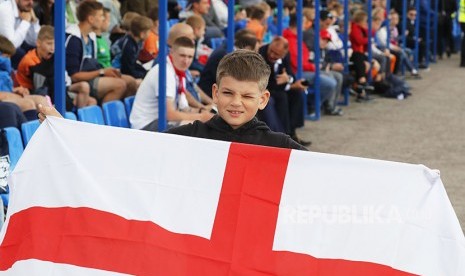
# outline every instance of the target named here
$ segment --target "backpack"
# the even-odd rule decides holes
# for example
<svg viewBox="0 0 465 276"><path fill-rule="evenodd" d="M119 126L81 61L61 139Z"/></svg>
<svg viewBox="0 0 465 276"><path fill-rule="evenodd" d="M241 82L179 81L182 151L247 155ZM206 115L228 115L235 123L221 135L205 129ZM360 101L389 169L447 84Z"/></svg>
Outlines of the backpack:
<svg viewBox="0 0 465 276"><path fill-rule="evenodd" d="M375 83L375 90L384 96L384 97L391 98L403 99L412 94L409 92L410 88L406 82L400 78L392 74L389 74L384 81L377 83Z"/></svg>

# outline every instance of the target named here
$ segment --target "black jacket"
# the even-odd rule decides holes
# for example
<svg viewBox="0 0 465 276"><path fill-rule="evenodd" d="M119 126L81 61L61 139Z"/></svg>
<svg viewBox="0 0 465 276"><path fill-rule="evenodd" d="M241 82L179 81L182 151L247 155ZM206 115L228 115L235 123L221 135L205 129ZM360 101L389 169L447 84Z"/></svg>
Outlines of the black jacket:
<svg viewBox="0 0 465 276"><path fill-rule="evenodd" d="M271 64L268 60L267 55L269 44L263 46L259 49L259 53L265 60L270 67L271 71L267 88L272 94L278 92L284 92L286 87L287 83L279 85L277 84L276 79L276 75L274 71L274 64ZM282 58L282 64L279 65L277 71L280 73L285 69L288 75L293 77L295 81L295 77L292 70L291 65L289 53L288 52L284 58Z"/></svg>
<svg viewBox="0 0 465 276"><path fill-rule="evenodd" d="M255 118L237 129L232 129L222 118L217 115L205 123L196 120L194 123L173 128L166 131L168 133L187 136L202 138L225 141L259 145L302 150L307 150L307 149L293 140L287 135L280 133L271 131L266 124Z"/></svg>

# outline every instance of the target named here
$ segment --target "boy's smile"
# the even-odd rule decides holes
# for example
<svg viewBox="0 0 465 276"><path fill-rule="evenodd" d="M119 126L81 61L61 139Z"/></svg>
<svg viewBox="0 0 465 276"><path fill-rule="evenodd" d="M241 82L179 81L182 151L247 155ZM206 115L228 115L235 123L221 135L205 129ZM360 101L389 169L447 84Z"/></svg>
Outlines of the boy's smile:
<svg viewBox="0 0 465 276"><path fill-rule="evenodd" d="M262 92L259 88L258 83L253 81L239 81L230 76L226 76L221 79L219 86L216 84L213 85L213 101L217 106L219 115L234 129L236 129L253 119L259 109L262 110L267 105L270 94L267 90Z"/></svg>

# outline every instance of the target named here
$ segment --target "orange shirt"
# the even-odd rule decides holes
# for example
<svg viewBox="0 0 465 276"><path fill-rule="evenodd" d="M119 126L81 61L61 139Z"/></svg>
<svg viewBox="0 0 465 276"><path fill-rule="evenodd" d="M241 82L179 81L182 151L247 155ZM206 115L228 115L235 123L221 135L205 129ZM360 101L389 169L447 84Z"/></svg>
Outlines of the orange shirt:
<svg viewBox="0 0 465 276"><path fill-rule="evenodd" d="M266 31L266 29L265 27L260 21L252 19L247 23L246 28L252 31L256 36L259 42L262 42Z"/></svg>
<svg viewBox="0 0 465 276"><path fill-rule="evenodd" d="M150 53L151 55L156 56L157 56L159 49L159 36L153 32L151 31L150 31L148 36L145 41L143 47L143 49Z"/></svg>
<svg viewBox="0 0 465 276"><path fill-rule="evenodd" d="M20 86L30 89L34 89L32 76L30 70L31 67L41 63L41 60L37 54L37 52L34 48L33 50L31 50L23 57L18 66L18 70L16 75L17 81L18 82Z"/></svg>

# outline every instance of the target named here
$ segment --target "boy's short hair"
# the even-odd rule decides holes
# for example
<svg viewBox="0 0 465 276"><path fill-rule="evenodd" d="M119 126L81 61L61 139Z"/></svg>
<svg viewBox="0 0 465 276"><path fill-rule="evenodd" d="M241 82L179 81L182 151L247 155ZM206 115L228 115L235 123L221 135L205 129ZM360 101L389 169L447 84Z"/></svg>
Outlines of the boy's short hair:
<svg viewBox="0 0 465 276"><path fill-rule="evenodd" d="M95 12L99 10L103 10L104 7L101 3L94 0L85 0L81 2L77 8L76 13L77 18L79 22L83 22L86 21L89 16L94 14Z"/></svg>
<svg viewBox="0 0 465 276"><path fill-rule="evenodd" d="M49 25L43 25L40 30L38 34L38 35L37 39L42 41L45 40L53 40L54 38L54 27Z"/></svg>
<svg viewBox="0 0 465 276"><path fill-rule="evenodd" d="M248 47L252 49L254 49L257 43L257 38L256 36L251 30L247 29L242 29L238 31L237 31L235 35L235 39L234 44L238 49L243 49Z"/></svg>
<svg viewBox="0 0 465 276"><path fill-rule="evenodd" d="M0 35L0 54L5 54L11 56L15 54L16 50L16 49L14 46L14 45L9 39L2 35Z"/></svg>
<svg viewBox="0 0 465 276"><path fill-rule="evenodd" d="M177 49L181 47L191 48L193 49L195 48L195 44L193 40L187 37L183 36L178 38L173 42L172 48L175 49Z"/></svg>
<svg viewBox="0 0 465 276"><path fill-rule="evenodd" d="M271 71L269 66L261 55L253 51L239 49L223 57L218 66L216 77L216 82L218 86L222 78L228 76L240 81L248 81L257 82L257 83L261 92L266 89Z"/></svg>
<svg viewBox="0 0 465 276"><path fill-rule="evenodd" d="M131 33L135 36L138 37L144 32L148 31L152 28L153 24L152 20L147 17L143 16L137 16L131 21L130 28Z"/></svg>
<svg viewBox="0 0 465 276"><path fill-rule="evenodd" d="M129 11L125 13L122 19L121 26L124 30L129 31L130 29L131 24L132 20L138 16L141 16L137 13L135 12L131 12Z"/></svg>
<svg viewBox="0 0 465 276"><path fill-rule="evenodd" d="M148 19L149 18L154 22L158 21L159 19L159 11L158 7L156 7L152 8L147 14Z"/></svg>
<svg viewBox="0 0 465 276"><path fill-rule="evenodd" d="M255 9L252 9L250 16L251 19L262 20L265 16L265 12L262 8L257 6Z"/></svg>
<svg viewBox="0 0 465 276"><path fill-rule="evenodd" d="M186 19L185 23L191 26L193 29L205 27L206 25L206 23L202 16L194 14Z"/></svg>

